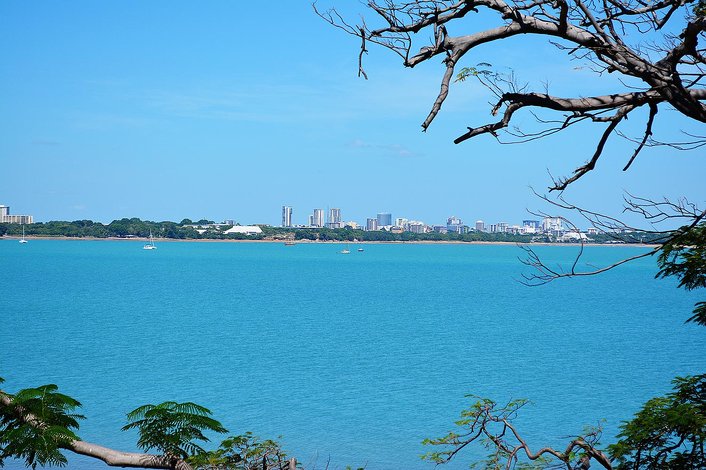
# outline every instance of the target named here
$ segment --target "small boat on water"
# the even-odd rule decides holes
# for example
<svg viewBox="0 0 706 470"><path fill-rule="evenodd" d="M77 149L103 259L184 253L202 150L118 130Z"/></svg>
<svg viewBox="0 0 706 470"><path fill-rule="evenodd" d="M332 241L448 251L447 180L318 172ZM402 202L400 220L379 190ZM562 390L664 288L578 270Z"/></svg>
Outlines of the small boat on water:
<svg viewBox="0 0 706 470"><path fill-rule="evenodd" d="M292 241L285 241L284 244L286 246L292 246L296 245L296 242Z"/></svg>
<svg viewBox="0 0 706 470"><path fill-rule="evenodd" d="M153 250L157 249L156 244L155 246L152 233L150 230L150 235L149 242L144 245L143 248L145 250Z"/></svg>
<svg viewBox="0 0 706 470"><path fill-rule="evenodd" d="M359 252L363 252L365 250L361 247L360 247L356 250Z"/></svg>
<svg viewBox="0 0 706 470"><path fill-rule="evenodd" d="M345 254L350 254L351 252L349 248L348 244L345 245L347 246L338 253Z"/></svg>
<svg viewBox="0 0 706 470"><path fill-rule="evenodd" d="M23 223L22 230L22 237L19 241L20 244L25 244L29 242L25 239L25 228Z"/></svg>

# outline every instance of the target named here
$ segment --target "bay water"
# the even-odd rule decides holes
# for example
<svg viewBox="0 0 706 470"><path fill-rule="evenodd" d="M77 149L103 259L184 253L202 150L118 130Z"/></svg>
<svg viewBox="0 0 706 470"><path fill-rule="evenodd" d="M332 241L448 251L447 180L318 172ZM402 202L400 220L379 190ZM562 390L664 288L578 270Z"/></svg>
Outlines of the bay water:
<svg viewBox="0 0 706 470"><path fill-rule="evenodd" d="M560 280L538 287L526 287L517 280L529 270L518 261L524 252L513 245L443 244L364 244L364 252L338 253L344 245L320 244L165 242L150 252L134 241L32 240L25 245L0 239L0 374L7 392L52 382L83 403L84 420L78 433L84 440L127 451L136 451L136 433L120 431L127 412L147 402L192 401L207 407L234 434L250 431L264 438L279 438L285 449L308 468L425 469L434 466L419 459L424 438L444 435L475 394L502 402L519 397L531 400L516 420L530 447L562 446L587 425L603 425L605 443L612 442L622 420L629 419L649 397L669 392L674 376L706 372L706 329L684 323L699 296L676 288L675 280L655 280L655 259L641 259L598 276ZM645 251L644 247L589 246L578 266L584 270ZM534 248L548 265L570 264L577 247L541 246ZM486 453L478 447L461 453L447 468L463 468ZM70 455L68 469L108 469L99 461ZM20 462L10 462L7 469L25 468Z"/></svg>

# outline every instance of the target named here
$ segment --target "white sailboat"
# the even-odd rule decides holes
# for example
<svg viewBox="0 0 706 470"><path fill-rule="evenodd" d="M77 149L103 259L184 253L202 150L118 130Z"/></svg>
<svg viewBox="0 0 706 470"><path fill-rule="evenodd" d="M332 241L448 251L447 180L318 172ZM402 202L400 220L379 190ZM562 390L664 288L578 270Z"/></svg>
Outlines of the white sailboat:
<svg viewBox="0 0 706 470"><path fill-rule="evenodd" d="M23 223L22 228L22 237L19 241L20 244L25 244L29 242L25 239L25 228Z"/></svg>
<svg viewBox="0 0 706 470"><path fill-rule="evenodd" d="M339 252L342 254L350 254L350 250L348 244L346 244L346 247Z"/></svg>
<svg viewBox="0 0 706 470"><path fill-rule="evenodd" d="M156 244L155 246L153 236L151 231L150 229L150 235L149 242L144 245L143 248L145 250L153 250L157 249Z"/></svg>

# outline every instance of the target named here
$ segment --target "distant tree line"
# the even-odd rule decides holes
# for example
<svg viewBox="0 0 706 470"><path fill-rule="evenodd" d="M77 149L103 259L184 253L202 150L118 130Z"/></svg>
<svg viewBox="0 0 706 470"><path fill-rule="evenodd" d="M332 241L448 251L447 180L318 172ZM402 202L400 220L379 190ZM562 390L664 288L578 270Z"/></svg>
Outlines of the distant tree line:
<svg viewBox="0 0 706 470"><path fill-rule="evenodd" d="M199 238L199 234L194 228L183 226L170 221L161 222L143 221L137 218L124 218L111 222L107 225L89 220L65 221L53 221L42 223L28 224L24 226L25 234L29 236L64 237L82 238L86 237L105 238L114 237L118 238L149 237L151 231L154 237L180 239ZM6 235L17 236L22 234L22 226L18 224L0 224L0 235Z"/></svg>
<svg viewBox="0 0 706 470"><path fill-rule="evenodd" d="M532 234L492 233L473 231L464 234L431 232L427 233L376 231L366 231L349 227L339 229L323 228L286 228L261 225L262 234L224 233L231 225L221 225L216 227L213 221L204 219L194 222L189 219L184 219L180 222L162 221L163 222L145 221L138 218L124 218L105 224L88 220L66 221L54 221L24 225L25 234L29 236L85 238L142 238L149 237L150 233L156 238L183 240L188 239L224 239L237 240L242 239L255 240L270 239L294 240L395 242L432 241L465 242L508 242L515 243L552 242L556 239L543 234ZM653 237L646 231L638 234L626 233L622 234L602 233L590 236L589 241L597 243L651 243ZM0 224L0 236L21 236L23 227L18 224ZM202 226L197 230L196 226Z"/></svg>

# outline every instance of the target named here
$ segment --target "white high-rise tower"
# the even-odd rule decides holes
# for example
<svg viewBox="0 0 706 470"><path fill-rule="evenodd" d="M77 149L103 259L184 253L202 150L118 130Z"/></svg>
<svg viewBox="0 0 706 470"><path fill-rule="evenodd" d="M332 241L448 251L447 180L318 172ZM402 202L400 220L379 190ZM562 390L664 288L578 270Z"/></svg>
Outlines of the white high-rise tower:
<svg viewBox="0 0 706 470"><path fill-rule="evenodd" d="M313 223L312 225L316 227L324 227L324 210L322 209L314 209L313 214Z"/></svg>
<svg viewBox="0 0 706 470"><path fill-rule="evenodd" d="M282 227L292 227L292 215L293 211L292 207L287 206L283 206L282 209Z"/></svg>

